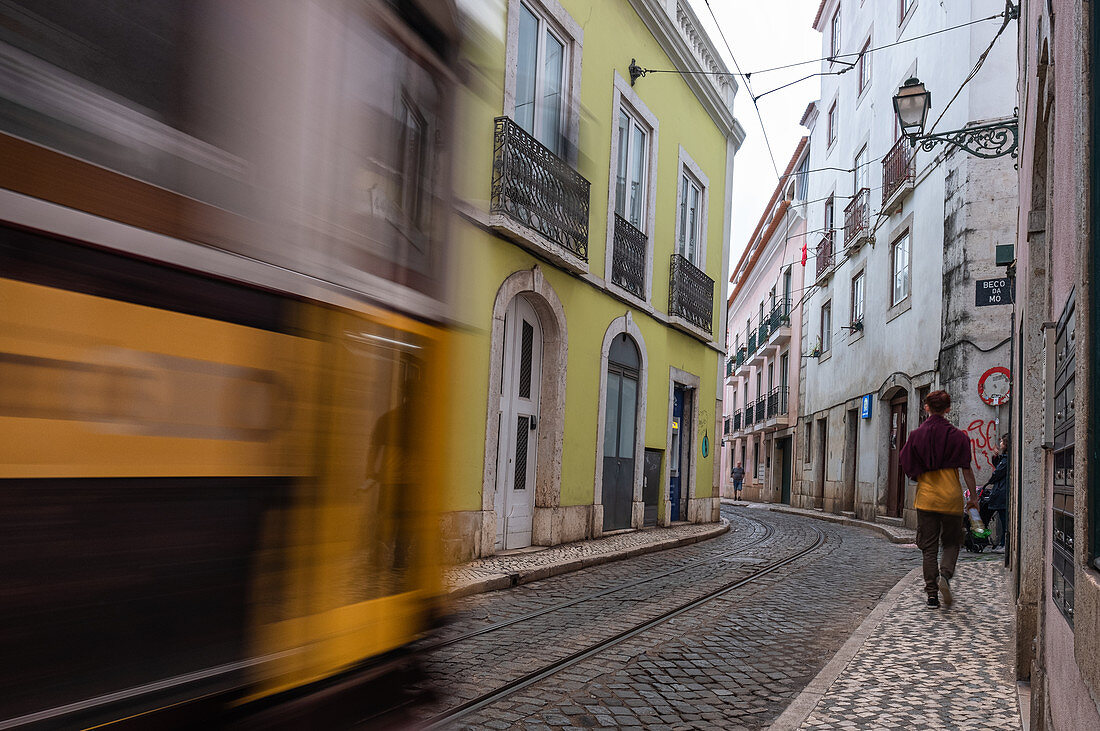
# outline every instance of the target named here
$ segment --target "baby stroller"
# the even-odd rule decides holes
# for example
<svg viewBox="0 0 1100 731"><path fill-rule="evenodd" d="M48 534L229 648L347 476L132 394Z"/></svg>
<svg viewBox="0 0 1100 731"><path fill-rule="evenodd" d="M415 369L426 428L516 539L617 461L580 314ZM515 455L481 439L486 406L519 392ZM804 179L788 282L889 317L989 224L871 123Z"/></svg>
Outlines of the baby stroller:
<svg viewBox="0 0 1100 731"><path fill-rule="evenodd" d="M970 517L964 512L963 518L964 524L964 540L963 544L966 551L973 553L981 553L987 548L991 546L991 537L987 530L984 535L976 535L972 529L972 523Z"/></svg>

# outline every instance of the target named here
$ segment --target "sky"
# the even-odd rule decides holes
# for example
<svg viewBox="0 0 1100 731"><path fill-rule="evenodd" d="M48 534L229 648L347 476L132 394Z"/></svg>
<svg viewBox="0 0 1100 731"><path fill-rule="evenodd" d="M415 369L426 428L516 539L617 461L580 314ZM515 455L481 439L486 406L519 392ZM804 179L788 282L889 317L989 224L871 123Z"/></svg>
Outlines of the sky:
<svg viewBox="0 0 1100 731"><path fill-rule="evenodd" d="M820 70L820 63L766 73L752 72L780 65L817 58L821 56L821 35L810 27L821 0L708 0L742 71L751 75L749 84L756 95ZM735 266L775 187L777 178L751 98L743 79L739 78L734 113L746 133L745 141L735 159L732 191L733 199L730 267ZM757 102L779 171L783 171L800 139L806 132L799 122L808 103L817 99L820 79L814 77L782 90L763 96ZM733 65L708 9L706 0L689 0L731 70Z"/></svg>

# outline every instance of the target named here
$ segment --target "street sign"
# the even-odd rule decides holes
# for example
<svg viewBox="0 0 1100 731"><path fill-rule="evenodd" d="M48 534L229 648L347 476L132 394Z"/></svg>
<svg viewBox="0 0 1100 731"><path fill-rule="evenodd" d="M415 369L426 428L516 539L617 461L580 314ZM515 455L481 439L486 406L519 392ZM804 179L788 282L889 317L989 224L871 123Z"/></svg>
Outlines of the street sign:
<svg viewBox="0 0 1100 731"><path fill-rule="evenodd" d="M861 397L861 418L866 419L871 418L873 398L872 394L867 394Z"/></svg>
<svg viewBox="0 0 1100 731"><path fill-rule="evenodd" d="M994 279L976 280L976 307L986 306L1008 304L1012 304L1014 300L1014 282L1007 278L1003 277Z"/></svg>
<svg viewBox="0 0 1100 731"><path fill-rule="evenodd" d="M1008 368L1002 367L994 367L987 370L980 378L978 384L979 396L983 402L991 406L998 406L1008 403L1010 394L1010 372Z"/></svg>

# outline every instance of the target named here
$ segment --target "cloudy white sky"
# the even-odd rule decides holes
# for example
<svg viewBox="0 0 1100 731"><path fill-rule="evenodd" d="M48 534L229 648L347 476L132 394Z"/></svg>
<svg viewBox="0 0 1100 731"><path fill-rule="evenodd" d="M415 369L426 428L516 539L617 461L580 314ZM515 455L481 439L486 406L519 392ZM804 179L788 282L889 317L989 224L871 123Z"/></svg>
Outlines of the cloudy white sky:
<svg viewBox="0 0 1100 731"><path fill-rule="evenodd" d="M751 74L750 84L757 95L818 70L820 65L814 64L768 73L751 73L758 70L819 57L821 53L821 35L810 28L820 0L708 0L742 71ZM777 182L758 118L745 85L740 78L734 113L748 134L736 159L733 186L733 216L731 266L735 265ZM781 173L805 130L799 124L806 105L817 98L819 80L815 77L763 97L758 101L765 128ZM714 25L705 0L689 0L721 53L726 56L725 47ZM728 56L724 59L732 71L733 65Z"/></svg>

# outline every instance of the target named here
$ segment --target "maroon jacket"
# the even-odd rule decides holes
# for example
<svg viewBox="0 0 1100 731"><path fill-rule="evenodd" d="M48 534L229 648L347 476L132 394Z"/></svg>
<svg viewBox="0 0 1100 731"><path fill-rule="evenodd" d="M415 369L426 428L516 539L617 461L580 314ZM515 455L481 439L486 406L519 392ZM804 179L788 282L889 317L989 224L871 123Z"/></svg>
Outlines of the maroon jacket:
<svg viewBox="0 0 1100 731"><path fill-rule="evenodd" d="M899 456L900 465L905 473L912 479L917 480L921 474L934 470L948 468L968 468L971 464L971 452L969 439L965 433L952 425L942 416L933 414L929 416L919 428L909 434Z"/></svg>

